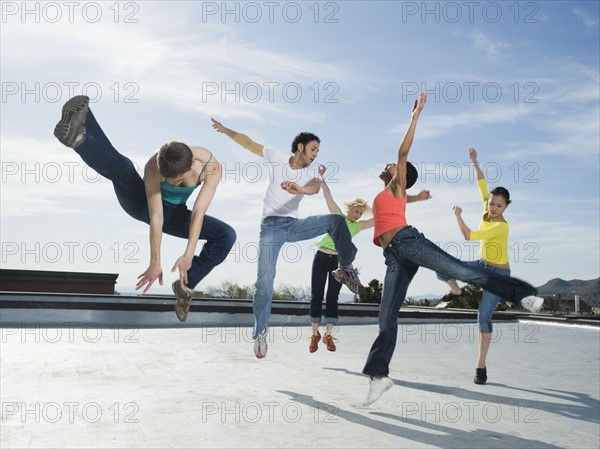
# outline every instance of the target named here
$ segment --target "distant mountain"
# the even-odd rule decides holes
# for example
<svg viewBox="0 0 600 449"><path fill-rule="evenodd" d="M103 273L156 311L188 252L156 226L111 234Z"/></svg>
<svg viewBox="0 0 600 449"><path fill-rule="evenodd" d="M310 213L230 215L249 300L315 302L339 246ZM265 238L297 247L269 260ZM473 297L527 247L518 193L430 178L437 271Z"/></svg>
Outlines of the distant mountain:
<svg viewBox="0 0 600 449"><path fill-rule="evenodd" d="M568 281L558 278L554 278L538 288L538 294L543 295L549 295L556 294L567 295L569 296L575 294L583 296L593 296L600 295L600 277L592 280L579 280L577 279Z"/></svg>

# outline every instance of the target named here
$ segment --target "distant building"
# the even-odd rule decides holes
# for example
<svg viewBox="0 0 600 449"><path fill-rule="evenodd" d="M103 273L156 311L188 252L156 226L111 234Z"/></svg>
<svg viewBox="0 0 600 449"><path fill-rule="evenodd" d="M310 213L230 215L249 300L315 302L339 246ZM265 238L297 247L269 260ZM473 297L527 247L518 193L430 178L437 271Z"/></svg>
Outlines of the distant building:
<svg viewBox="0 0 600 449"><path fill-rule="evenodd" d="M115 287L118 274L71 272L28 270L0 269L0 291L9 292L31 292L64 293L105 294L115 294Z"/></svg>

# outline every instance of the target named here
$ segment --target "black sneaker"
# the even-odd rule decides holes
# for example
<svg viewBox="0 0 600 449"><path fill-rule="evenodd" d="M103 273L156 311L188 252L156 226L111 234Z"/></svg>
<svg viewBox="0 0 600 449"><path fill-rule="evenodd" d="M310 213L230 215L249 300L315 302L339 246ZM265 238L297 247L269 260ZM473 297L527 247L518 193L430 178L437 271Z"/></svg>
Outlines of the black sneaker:
<svg viewBox="0 0 600 449"><path fill-rule="evenodd" d="M457 299L461 297L464 293L464 288L465 287L461 288L461 292L459 294L455 294L451 291L445 294L440 300L440 302L449 302L455 299Z"/></svg>
<svg viewBox="0 0 600 449"><path fill-rule="evenodd" d="M62 110L62 118L57 124L54 130L54 134L59 141L68 147L74 148L78 142L78 138L85 134L85 123L89 106L89 97L85 96L75 96L66 102Z"/></svg>
<svg viewBox="0 0 600 449"><path fill-rule="evenodd" d="M474 379L474 383L477 384L485 384L487 380L487 371L486 367L482 368L476 368L476 373Z"/></svg>

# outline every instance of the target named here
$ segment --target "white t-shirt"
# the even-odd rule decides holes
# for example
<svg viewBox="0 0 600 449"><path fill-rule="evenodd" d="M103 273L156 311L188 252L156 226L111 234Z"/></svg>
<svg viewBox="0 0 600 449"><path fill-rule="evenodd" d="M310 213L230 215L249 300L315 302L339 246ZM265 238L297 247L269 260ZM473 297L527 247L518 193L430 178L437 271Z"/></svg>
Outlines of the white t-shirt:
<svg viewBox="0 0 600 449"><path fill-rule="evenodd" d="M281 183L285 181L294 182L303 187L313 179L318 177L318 164L313 164L308 167L301 169L291 169L289 162L292 152L285 153L274 148L275 147L263 146L263 155L267 166L269 170L269 180L265 194L263 198L263 209L262 218L270 216L298 218L298 206L304 195L302 194L290 194L281 188Z"/></svg>

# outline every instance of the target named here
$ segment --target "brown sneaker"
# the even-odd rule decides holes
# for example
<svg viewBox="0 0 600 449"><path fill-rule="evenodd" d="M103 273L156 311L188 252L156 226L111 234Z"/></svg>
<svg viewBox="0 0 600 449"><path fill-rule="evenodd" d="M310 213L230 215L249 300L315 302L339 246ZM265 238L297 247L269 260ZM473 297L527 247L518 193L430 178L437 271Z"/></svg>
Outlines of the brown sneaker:
<svg viewBox="0 0 600 449"><path fill-rule="evenodd" d="M333 339L332 335L326 335L323 337L323 341L326 345L327 349L328 350L333 352L336 351L336 346L334 342L334 337Z"/></svg>
<svg viewBox="0 0 600 449"><path fill-rule="evenodd" d="M176 297L175 312L177 317L180 321L185 322L188 315L191 304L192 298L192 291L186 287L182 288L179 280L173 282L172 287L174 293Z"/></svg>
<svg viewBox="0 0 600 449"><path fill-rule="evenodd" d="M320 333L318 332L317 331L317 335L312 335L310 340L309 351L309 352L313 353L317 351L318 349L318 344L321 337Z"/></svg>
<svg viewBox="0 0 600 449"><path fill-rule="evenodd" d="M75 96L66 102L62 109L62 117L55 127L54 134L59 141L68 147L74 148L82 139L82 137L85 133L85 123L89 106L89 98L86 96Z"/></svg>

